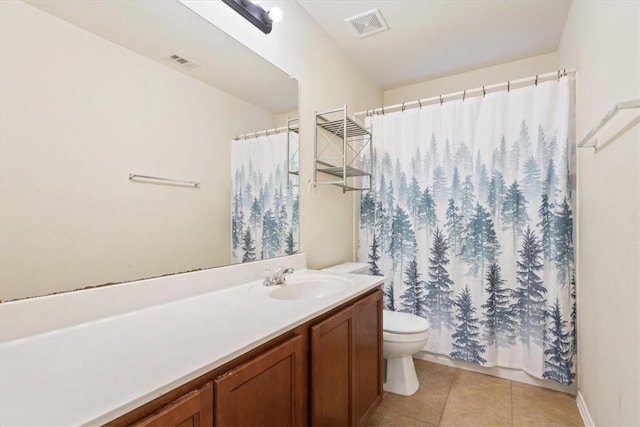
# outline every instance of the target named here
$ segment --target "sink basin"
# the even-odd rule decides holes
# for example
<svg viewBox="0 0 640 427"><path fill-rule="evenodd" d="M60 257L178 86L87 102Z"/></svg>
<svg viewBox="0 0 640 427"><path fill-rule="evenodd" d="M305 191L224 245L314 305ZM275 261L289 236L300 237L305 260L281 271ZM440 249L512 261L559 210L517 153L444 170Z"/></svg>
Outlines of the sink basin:
<svg viewBox="0 0 640 427"><path fill-rule="evenodd" d="M353 281L341 277L322 275L308 275L298 277L292 276L288 277L284 284L268 287L267 293L269 297L277 299L286 300L312 299L325 297L345 290Z"/></svg>

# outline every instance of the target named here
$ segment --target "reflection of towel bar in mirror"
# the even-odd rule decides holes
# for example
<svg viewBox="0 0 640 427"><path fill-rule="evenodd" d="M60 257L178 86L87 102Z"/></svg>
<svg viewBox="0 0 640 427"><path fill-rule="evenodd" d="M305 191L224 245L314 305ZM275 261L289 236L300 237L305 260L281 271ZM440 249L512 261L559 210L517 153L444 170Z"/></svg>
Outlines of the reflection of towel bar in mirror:
<svg viewBox="0 0 640 427"><path fill-rule="evenodd" d="M196 181L179 180L159 177L149 176L129 173L129 180L142 183L162 184L166 185L183 186L197 188L200 186L200 182Z"/></svg>
<svg viewBox="0 0 640 427"><path fill-rule="evenodd" d="M597 144L597 139L595 139L596 134L621 110L628 109L640 108L640 99L636 99L618 103L614 106L600 121L580 142L577 147L593 147L597 149L601 146Z"/></svg>
<svg viewBox="0 0 640 427"><path fill-rule="evenodd" d="M234 141L244 140L252 138L256 138L260 136L267 136L281 133L292 132L298 133L299 124L291 125L289 124L288 126L284 126L276 128L274 128L253 132L249 132L241 135L237 135L233 137ZM291 122L298 121L297 117L292 119L287 119Z"/></svg>

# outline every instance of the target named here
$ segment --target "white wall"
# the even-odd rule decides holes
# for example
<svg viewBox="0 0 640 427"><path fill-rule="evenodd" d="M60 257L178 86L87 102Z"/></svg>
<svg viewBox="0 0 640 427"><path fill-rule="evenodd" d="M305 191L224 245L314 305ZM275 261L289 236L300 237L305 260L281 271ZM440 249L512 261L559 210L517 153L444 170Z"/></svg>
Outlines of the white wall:
<svg viewBox="0 0 640 427"><path fill-rule="evenodd" d="M0 68L0 141L1 145L0 214L0 299L4 300L104 283L124 281L229 263L230 254L230 138L235 134L273 126L272 114L152 61L21 2L1 1ZM128 172L201 181L201 189L195 189L133 183L128 180Z"/></svg>
<svg viewBox="0 0 640 427"><path fill-rule="evenodd" d="M579 392L596 426L640 426L640 129L637 125L598 153L589 148L578 149L578 275L577 279L578 301L578 335L579 349L578 380ZM640 1L584 1L574 0L559 48L560 67L578 67L577 116L577 136L581 139L616 102L640 98ZM609 131L617 131L619 127L611 125ZM624 121L638 115L637 110Z"/></svg>
<svg viewBox="0 0 640 427"><path fill-rule="evenodd" d="M260 4L267 9L276 6L283 10L284 16L282 21L275 24L271 34L264 35L222 2L200 2L196 1L184 1L196 7L220 28L295 78L299 81L299 98L301 162L300 188L301 250L306 252L309 268L319 268L354 259L354 205L354 193L343 194L341 189L331 186L321 186L307 191L306 184L313 175L314 112L338 108L347 103L350 113L382 105L382 92L344 53L328 36L296 1L264 1Z"/></svg>
<svg viewBox="0 0 640 427"><path fill-rule="evenodd" d="M484 68L409 85L394 89L384 91L384 105L395 105L407 102L456 92L528 77L558 70L558 59L556 52Z"/></svg>

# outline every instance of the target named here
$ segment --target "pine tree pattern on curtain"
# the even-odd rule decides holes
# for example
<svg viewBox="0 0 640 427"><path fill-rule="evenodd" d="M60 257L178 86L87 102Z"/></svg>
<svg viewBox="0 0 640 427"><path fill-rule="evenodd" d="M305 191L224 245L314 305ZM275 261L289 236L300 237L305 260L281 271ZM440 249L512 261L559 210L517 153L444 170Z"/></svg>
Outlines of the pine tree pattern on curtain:
<svg viewBox="0 0 640 427"><path fill-rule="evenodd" d="M245 262L286 255L290 255L298 252L299 214L298 187L291 184L287 172L287 132L236 141L232 141L232 200L231 227L232 239L231 257L232 263ZM292 131L289 136L294 140L293 144L297 145L298 134Z"/></svg>
<svg viewBox="0 0 640 427"><path fill-rule="evenodd" d="M358 257L370 265L372 274L387 276L384 291L385 309L415 314L431 321L431 335L425 350L480 365L518 368L538 377L569 385L575 378L576 333L572 185L575 137L574 108L574 77L565 78L524 88L367 118L374 135L374 173L372 190L361 193Z"/></svg>

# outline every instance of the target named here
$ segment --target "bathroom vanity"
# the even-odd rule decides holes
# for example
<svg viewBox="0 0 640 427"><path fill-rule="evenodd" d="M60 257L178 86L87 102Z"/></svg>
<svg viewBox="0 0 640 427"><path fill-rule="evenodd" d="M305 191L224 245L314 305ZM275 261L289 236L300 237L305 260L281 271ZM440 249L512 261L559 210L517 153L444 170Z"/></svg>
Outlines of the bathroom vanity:
<svg viewBox="0 0 640 427"><path fill-rule="evenodd" d="M362 425L382 401L382 306L381 277L341 274L331 275L305 270L304 255L285 258L173 276L117 286L0 304L2 373L0 384L2 389L0 419L2 425L139 425L143 426L304 425ZM270 294L285 288L265 287L257 280L263 270L283 262L296 267L290 288L276 297ZM323 282L342 281L349 284L324 294L308 296L296 288L296 281L313 284L319 276ZM319 282L317 289L330 289Z"/></svg>
<svg viewBox="0 0 640 427"><path fill-rule="evenodd" d="M348 426L363 425L382 401L382 335L382 291L376 289L298 327L220 367L109 423L107 425L166 426L196 426L289 425Z"/></svg>

